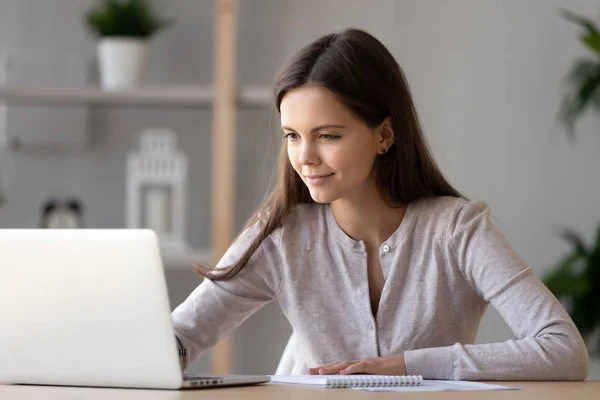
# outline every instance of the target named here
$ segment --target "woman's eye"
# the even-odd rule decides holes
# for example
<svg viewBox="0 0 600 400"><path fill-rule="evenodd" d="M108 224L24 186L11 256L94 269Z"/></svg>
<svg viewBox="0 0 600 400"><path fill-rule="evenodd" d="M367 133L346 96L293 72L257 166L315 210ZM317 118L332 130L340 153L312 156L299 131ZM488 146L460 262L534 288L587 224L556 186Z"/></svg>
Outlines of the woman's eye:
<svg viewBox="0 0 600 400"><path fill-rule="evenodd" d="M338 135L328 134L324 134L320 137L327 141L331 141L339 139L341 137Z"/></svg>
<svg viewBox="0 0 600 400"><path fill-rule="evenodd" d="M298 135L299 134L292 132L285 134L284 138L291 141L294 141L298 139Z"/></svg>

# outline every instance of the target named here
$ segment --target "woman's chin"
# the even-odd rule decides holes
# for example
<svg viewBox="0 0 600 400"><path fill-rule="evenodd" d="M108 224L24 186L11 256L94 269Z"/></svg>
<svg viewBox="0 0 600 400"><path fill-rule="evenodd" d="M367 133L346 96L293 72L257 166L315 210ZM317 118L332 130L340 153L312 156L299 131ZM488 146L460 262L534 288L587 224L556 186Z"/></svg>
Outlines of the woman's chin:
<svg viewBox="0 0 600 400"><path fill-rule="evenodd" d="M317 203L331 203L337 199L338 197L334 195L331 193L327 193L326 191L320 190L316 189L318 190L310 190L311 198Z"/></svg>

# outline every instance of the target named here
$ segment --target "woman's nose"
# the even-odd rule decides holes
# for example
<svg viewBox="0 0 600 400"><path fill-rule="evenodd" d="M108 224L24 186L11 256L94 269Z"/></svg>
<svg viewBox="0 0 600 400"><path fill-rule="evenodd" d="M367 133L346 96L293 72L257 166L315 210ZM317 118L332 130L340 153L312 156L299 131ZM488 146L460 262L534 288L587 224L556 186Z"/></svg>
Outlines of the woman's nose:
<svg viewBox="0 0 600 400"><path fill-rule="evenodd" d="M300 165L314 164L319 164L319 159L318 152L314 145L309 143L305 142L301 145L300 152L298 157L298 161Z"/></svg>

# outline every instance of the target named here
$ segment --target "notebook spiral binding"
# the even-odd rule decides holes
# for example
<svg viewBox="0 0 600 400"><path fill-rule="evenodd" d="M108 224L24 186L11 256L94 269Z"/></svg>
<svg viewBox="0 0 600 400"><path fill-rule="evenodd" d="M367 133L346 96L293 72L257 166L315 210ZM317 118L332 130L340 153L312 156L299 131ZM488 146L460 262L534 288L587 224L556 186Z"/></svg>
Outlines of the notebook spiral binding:
<svg viewBox="0 0 600 400"><path fill-rule="evenodd" d="M419 386L422 382L422 375L398 376L391 376L379 375L354 377L350 374L345 376L332 376L328 379L328 383L327 387L332 388L364 387L379 387L402 386Z"/></svg>

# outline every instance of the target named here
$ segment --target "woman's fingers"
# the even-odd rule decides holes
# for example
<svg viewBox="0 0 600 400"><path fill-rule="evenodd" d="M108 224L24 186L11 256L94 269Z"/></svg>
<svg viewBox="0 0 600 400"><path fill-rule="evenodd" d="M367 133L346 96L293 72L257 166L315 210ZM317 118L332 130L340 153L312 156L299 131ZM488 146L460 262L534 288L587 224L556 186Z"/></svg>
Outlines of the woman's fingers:
<svg viewBox="0 0 600 400"><path fill-rule="evenodd" d="M391 356L372 358L327 364L319 367L309 368L309 374L319 374L323 375L332 374L362 374L385 375L406 375L406 370L404 354Z"/></svg>
<svg viewBox="0 0 600 400"><path fill-rule="evenodd" d="M383 375L406 375L404 356L400 355L401 356L393 356L364 359L349 366L341 371L339 373L345 375L348 374L360 374Z"/></svg>
<svg viewBox="0 0 600 400"><path fill-rule="evenodd" d="M331 363L316 367L310 368L308 369L308 373L311 374L318 374L320 369L325 368L331 367L332 366L338 364L338 362L334 362L336 363Z"/></svg>
<svg viewBox="0 0 600 400"><path fill-rule="evenodd" d="M345 368L339 372L344 375L355 374L379 374L379 371L377 367L376 363L370 360L363 360L352 364Z"/></svg>
<svg viewBox="0 0 600 400"><path fill-rule="evenodd" d="M357 361L348 361L346 362L338 363L324 368L320 368L318 372L320 375L324 375L337 374L342 370L345 369Z"/></svg>
<svg viewBox="0 0 600 400"><path fill-rule="evenodd" d="M345 362L332 363L317 367L313 368L309 368L309 374L318 374L323 375L336 374L340 372L340 371L357 362L358 361L347 361Z"/></svg>

